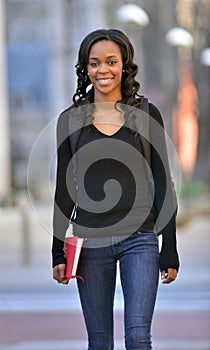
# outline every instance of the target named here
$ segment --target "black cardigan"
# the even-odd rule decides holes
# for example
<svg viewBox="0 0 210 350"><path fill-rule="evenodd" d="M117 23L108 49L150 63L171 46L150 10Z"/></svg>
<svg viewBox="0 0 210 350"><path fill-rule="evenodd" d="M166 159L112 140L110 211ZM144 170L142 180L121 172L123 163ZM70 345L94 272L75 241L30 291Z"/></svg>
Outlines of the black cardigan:
<svg viewBox="0 0 210 350"><path fill-rule="evenodd" d="M155 189L154 206L157 218L161 212L160 219L161 230L157 233L162 235L162 245L160 255L160 270L171 268L179 269L179 260L176 243L176 224L177 204L174 196L173 185L170 179L170 171L168 161L163 120L159 110L151 103L149 103L149 115L162 127L160 128L155 127L156 123L150 123L150 135L152 144L158 143L158 152L151 144L151 167L153 175ZM52 251L53 267L62 263L66 263L63 249L65 236L74 207L74 201L69 194L69 187L74 191L75 186L74 179L73 168L69 168L69 163L72 157L71 147L69 137L69 109L59 115L57 126L57 176L54 206L53 225L53 238ZM164 227L161 226L161 221L168 212L172 214ZM167 205L163 205L167 193ZM68 168L68 184L66 173ZM161 160L158 154L161 151ZM166 190L166 181L167 183L167 192Z"/></svg>

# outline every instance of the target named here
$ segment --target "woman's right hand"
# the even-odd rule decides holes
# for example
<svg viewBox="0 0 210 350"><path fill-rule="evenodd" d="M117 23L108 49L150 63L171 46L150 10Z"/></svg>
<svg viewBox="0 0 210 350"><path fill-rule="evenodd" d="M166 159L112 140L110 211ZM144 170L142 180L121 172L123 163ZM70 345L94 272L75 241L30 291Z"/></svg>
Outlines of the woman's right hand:
<svg viewBox="0 0 210 350"><path fill-rule="evenodd" d="M56 265L53 269L53 279L55 279L58 283L67 284L69 283L70 278L66 278L65 276L66 264L58 264L60 265Z"/></svg>

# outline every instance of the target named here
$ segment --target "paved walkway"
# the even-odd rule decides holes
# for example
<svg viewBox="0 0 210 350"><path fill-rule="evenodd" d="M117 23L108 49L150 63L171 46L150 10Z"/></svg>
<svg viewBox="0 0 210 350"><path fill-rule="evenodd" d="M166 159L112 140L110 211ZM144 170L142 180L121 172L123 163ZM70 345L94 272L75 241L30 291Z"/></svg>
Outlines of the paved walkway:
<svg viewBox="0 0 210 350"><path fill-rule="evenodd" d="M20 312L2 313L0 319L1 339L0 350L11 350L62 350L66 349L73 350L79 349L86 350L86 334L81 313L77 311L65 312L49 312ZM177 349L182 350L210 350L209 327L210 323L209 312L205 311L156 311L153 322L152 332L155 350L173 350ZM123 350L123 317L121 312L115 312L115 328L116 350Z"/></svg>

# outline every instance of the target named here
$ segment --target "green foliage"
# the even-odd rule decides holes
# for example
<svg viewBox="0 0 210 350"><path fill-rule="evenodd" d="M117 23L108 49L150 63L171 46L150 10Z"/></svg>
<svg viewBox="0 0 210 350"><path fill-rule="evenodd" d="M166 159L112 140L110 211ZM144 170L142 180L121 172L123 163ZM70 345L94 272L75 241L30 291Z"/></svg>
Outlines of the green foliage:
<svg viewBox="0 0 210 350"><path fill-rule="evenodd" d="M181 194L181 198L184 199L197 199L208 196L210 195L210 189L208 185L206 183L198 181L190 181L188 182L184 182L182 185Z"/></svg>

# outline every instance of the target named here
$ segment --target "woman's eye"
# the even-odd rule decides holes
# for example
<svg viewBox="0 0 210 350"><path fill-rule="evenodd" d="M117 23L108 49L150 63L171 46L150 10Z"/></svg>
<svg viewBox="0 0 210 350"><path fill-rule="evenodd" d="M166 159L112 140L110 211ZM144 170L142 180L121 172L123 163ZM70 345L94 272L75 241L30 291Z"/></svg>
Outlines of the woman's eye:
<svg viewBox="0 0 210 350"><path fill-rule="evenodd" d="M108 63L109 65L113 65L117 63L116 61L109 61Z"/></svg>
<svg viewBox="0 0 210 350"><path fill-rule="evenodd" d="M99 64L95 62L91 62L90 65L92 67L97 67L98 65Z"/></svg>
<svg viewBox="0 0 210 350"><path fill-rule="evenodd" d="M90 62L89 65L94 68L98 67L100 64L101 63L95 62ZM118 62L113 60L112 61L108 61L107 64L111 66L112 65L116 64Z"/></svg>

